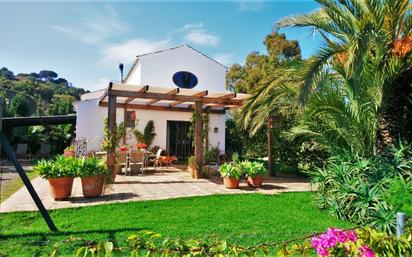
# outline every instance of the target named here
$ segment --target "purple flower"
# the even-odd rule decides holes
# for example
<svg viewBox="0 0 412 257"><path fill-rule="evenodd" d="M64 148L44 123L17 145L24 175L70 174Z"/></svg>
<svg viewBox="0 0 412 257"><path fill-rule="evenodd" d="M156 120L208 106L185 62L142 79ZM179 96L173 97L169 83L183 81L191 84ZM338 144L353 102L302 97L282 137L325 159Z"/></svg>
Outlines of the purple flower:
<svg viewBox="0 0 412 257"><path fill-rule="evenodd" d="M319 256L329 256L329 250L335 247L339 244L343 244L349 241L355 242L357 240L357 236L356 232L352 230L346 231L336 228L329 228L326 233L312 238L312 246L316 251ZM369 256L364 256L367 257L371 257Z"/></svg>
<svg viewBox="0 0 412 257"><path fill-rule="evenodd" d="M360 249L362 256L363 257L373 257L375 256L373 250L367 245L363 245Z"/></svg>

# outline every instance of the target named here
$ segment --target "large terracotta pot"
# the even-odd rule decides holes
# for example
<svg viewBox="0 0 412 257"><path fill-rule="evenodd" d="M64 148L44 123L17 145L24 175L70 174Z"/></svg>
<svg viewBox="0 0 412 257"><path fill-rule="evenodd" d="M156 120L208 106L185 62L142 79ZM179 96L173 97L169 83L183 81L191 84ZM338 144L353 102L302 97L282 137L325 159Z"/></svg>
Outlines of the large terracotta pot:
<svg viewBox="0 0 412 257"><path fill-rule="evenodd" d="M74 177L64 177L60 178L50 178L48 179L52 196L56 200L64 200L71 196L71 195L73 184Z"/></svg>
<svg viewBox="0 0 412 257"><path fill-rule="evenodd" d="M104 180L104 176L102 175L97 175L95 176L81 177L83 195L86 197L96 197L101 195L103 191Z"/></svg>
<svg viewBox="0 0 412 257"><path fill-rule="evenodd" d="M225 177L223 178L224 180L224 185L226 188L233 189L239 188L239 186L240 180L233 177Z"/></svg>
<svg viewBox="0 0 412 257"><path fill-rule="evenodd" d="M252 178L253 177L247 177L247 182L249 186L249 187L253 187L258 188L262 187L263 177L259 175L256 176Z"/></svg>

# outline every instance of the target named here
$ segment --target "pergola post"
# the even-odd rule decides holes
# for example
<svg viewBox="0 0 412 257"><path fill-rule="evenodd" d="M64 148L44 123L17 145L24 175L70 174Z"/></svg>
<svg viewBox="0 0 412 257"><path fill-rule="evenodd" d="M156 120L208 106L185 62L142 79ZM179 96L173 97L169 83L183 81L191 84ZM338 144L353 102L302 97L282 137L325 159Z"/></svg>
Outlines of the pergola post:
<svg viewBox="0 0 412 257"><path fill-rule="evenodd" d="M112 95L110 91L111 87L111 85L109 86L108 95L108 127L112 135L115 135L116 131L116 100L117 102L116 96ZM107 165L113 174L115 170L115 149L111 149L107 151Z"/></svg>
<svg viewBox="0 0 412 257"><path fill-rule="evenodd" d="M201 177L203 165L203 140L202 136L203 124L202 114L203 114L202 106L202 102L195 102L195 111L201 117L196 118L195 123L194 135L195 145L195 157L197 164L198 170L197 168L196 174L196 178L197 178Z"/></svg>
<svg viewBox="0 0 412 257"><path fill-rule="evenodd" d="M274 167L274 161L272 152L273 138L273 116L271 113L268 119L268 144L267 148L268 158L268 166L269 172L271 176L276 176L276 173Z"/></svg>

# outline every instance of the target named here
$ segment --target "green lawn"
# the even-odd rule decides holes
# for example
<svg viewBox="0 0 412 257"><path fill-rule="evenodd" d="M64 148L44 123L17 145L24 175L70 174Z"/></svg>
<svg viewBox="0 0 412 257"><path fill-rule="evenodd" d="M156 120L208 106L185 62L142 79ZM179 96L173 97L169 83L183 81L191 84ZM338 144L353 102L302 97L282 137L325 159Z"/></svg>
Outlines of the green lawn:
<svg viewBox="0 0 412 257"><path fill-rule="evenodd" d="M22 180L21 180L20 176L16 176L16 177L12 179L8 184L7 182L7 186L3 186L0 191L0 203L6 200L13 194L19 190L24 185ZM38 172L32 171L33 170L29 170L25 172L30 180L31 180L35 178L39 175Z"/></svg>
<svg viewBox="0 0 412 257"><path fill-rule="evenodd" d="M78 237L88 240L113 240L120 246L126 243L124 239L134 231L142 229L152 230L161 234L165 237L180 238L206 238L210 236L215 236L221 239L227 238L231 242L246 246L266 242L275 242L323 231L328 227L333 226L347 228L352 227L349 223L337 220L316 208L312 201L312 193L284 193L279 195L248 194L242 195L220 195L177 199L102 205L82 208L56 210L51 212L52 217L61 232L55 234L49 233L47 228L39 214L35 212L25 212L0 215L0 255L11 256L47 256L54 243L67 239L71 236ZM65 245L61 249L69 255L80 243L73 242Z"/></svg>

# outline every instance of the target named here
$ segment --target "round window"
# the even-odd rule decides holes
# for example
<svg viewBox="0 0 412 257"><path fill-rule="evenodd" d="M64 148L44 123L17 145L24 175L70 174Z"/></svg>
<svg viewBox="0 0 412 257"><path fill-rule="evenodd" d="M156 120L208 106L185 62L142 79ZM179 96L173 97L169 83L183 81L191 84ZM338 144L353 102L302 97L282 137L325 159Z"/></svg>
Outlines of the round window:
<svg viewBox="0 0 412 257"><path fill-rule="evenodd" d="M174 74L172 79L173 79L174 84L178 86L180 88L192 89L193 88L198 84L198 80L196 76L192 73L187 71L179 71Z"/></svg>

